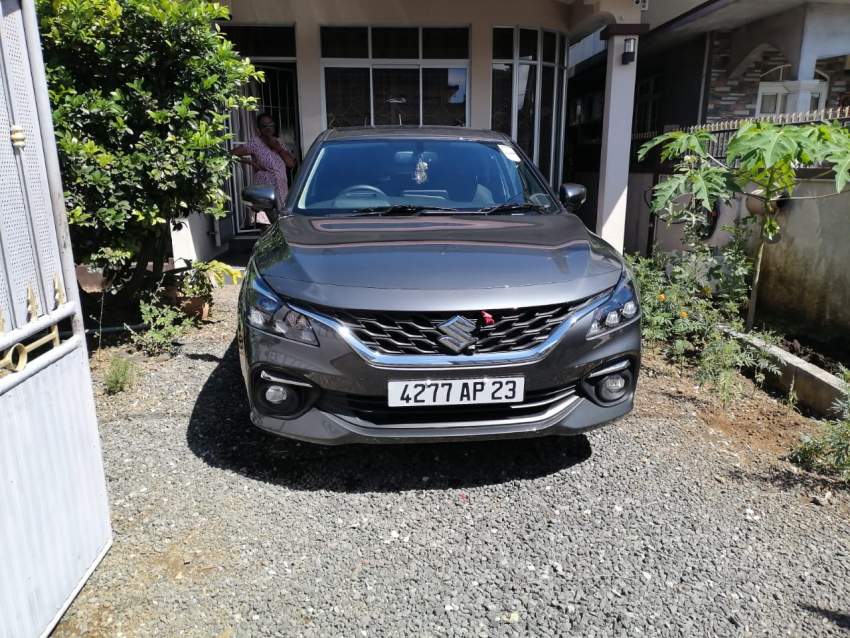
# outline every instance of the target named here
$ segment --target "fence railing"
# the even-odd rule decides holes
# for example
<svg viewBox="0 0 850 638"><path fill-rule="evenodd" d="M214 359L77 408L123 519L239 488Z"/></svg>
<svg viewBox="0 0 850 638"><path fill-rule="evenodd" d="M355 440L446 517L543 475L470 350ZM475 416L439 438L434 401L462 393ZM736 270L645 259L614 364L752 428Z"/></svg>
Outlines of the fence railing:
<svg viewBox="0 0 850 638"><path fill-rule="evenodd" d="M699 130L707 130L715 136L716 140L710 144L709 153L719 159L725 158L728 145L731 139L738 130L748 124L755 122L769 122L777 124L789 124L793 125L824 121L838 121L850 126L850 106L800 113L780 114L709 122L692 126L669 129L665 131L659 131L636 133L632 135L632 145L631 150L633 163L637 163L637 153L643 144L661 134L678 130L693 132Z"/></svg>

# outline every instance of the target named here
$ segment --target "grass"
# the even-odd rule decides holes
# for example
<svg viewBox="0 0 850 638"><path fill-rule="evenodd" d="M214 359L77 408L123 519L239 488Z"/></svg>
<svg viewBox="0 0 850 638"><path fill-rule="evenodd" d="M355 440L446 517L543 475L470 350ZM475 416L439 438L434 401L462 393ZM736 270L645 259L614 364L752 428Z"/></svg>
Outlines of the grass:
<svg viewBox="0 0 850 638"><path fill-rule="evenodd" d="M107 394L112 395L122 392L132 387L135 380L135 367L132 361L119 355L114 355L111 360L104 378L104 383Z"/></svg>

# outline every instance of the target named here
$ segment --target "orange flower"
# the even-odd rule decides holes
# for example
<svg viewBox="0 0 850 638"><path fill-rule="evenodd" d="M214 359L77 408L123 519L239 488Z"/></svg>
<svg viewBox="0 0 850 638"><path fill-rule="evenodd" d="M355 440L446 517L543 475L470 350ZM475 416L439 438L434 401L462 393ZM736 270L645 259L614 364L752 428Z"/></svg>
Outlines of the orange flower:
<svg viewBox="0 0 850 638"><path fill-rule="evenodd" d="M679 315L681 319L687 319L688 317L689 316L687 311L682 310Z"/></svg>
<svg viewBox="0 0 850 638"><path fill-rule="evenodd" d="M660 293L657 297L658 301L663 303L664 302L666 301L666 296L664 293Z"/></svg>

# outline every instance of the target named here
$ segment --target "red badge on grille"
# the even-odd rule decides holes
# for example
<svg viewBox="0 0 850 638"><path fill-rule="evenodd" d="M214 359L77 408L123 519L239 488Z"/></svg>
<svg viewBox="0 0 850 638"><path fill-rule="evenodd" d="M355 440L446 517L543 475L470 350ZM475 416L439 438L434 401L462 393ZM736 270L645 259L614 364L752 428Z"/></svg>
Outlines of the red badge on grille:
<svg viewBox="0 0 850 638"><path fill-rule="evenodd" d="M481 314L484 321L485 326L495 325L495 319L491 314L486 311L481 311Z"/></svg>

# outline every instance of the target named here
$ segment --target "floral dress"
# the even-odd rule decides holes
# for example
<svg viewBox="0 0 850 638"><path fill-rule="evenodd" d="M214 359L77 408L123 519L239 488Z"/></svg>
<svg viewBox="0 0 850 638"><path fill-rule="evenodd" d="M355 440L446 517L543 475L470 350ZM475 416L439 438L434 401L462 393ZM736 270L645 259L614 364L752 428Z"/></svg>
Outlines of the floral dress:
<svg viewBox="0 0 850 638"><path fill-rule="evenodd" d="M276 209L281 207L288 193L288 181L286 164L279 154L267 146L260 137L256 137L247 143L246 147L253 158L264 170L254 170L254 183L273 186L276 198ZM268 216L262 211L258 211L256 221L262 224L269 224Z"/></svg>

